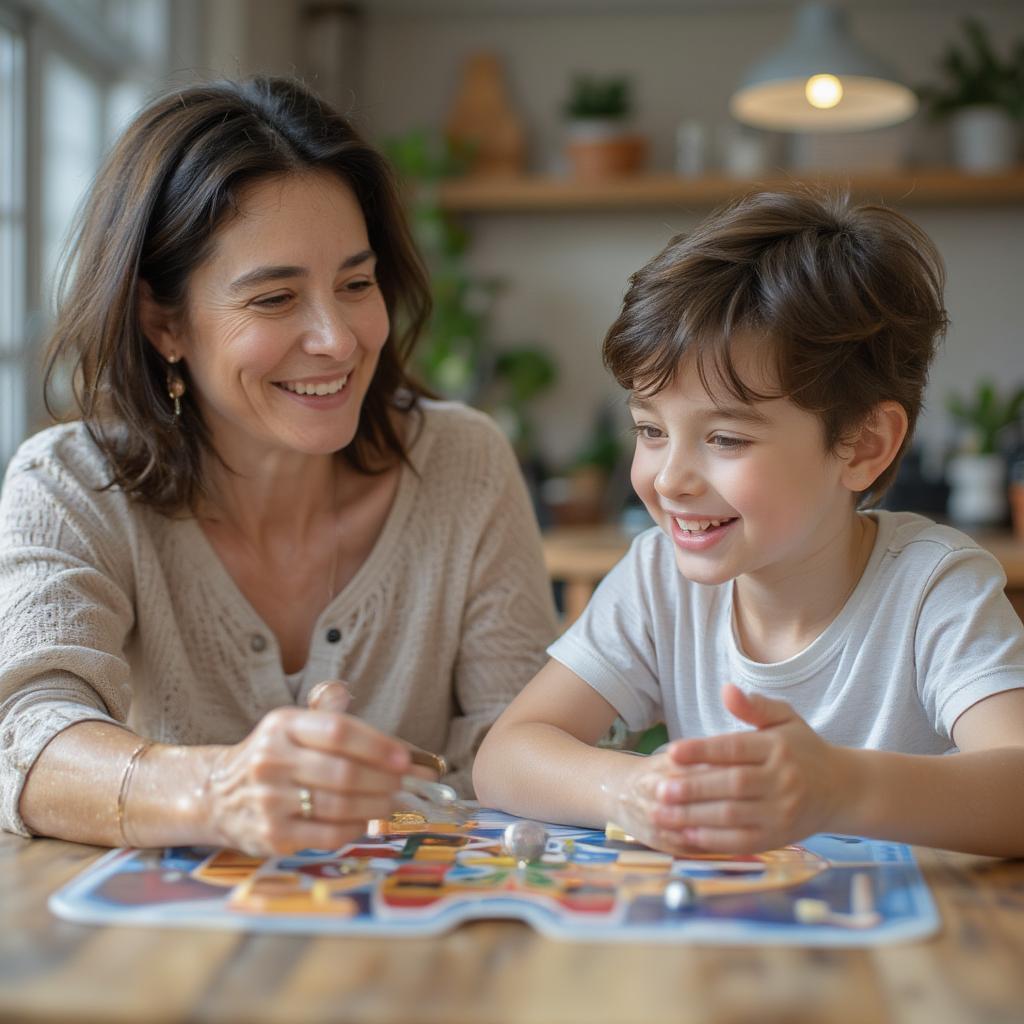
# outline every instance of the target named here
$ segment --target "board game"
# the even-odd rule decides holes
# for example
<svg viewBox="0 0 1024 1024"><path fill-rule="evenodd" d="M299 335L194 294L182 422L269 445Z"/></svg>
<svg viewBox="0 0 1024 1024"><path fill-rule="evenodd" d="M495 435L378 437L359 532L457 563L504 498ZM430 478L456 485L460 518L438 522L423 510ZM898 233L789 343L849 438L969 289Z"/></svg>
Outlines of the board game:
<svg viewBox="0 0 1024 1024"><path fill-rule="evenodd" d="M859 946L922 939L938 930L939 915L909 848L901 844L821 833L798 845L750 856L703 856L680 860L603 832L549 824L542 854L529 861L508 854L504 830L519 819L481 808L467 825L431 822L420 815L401 814L373 824L367 837L333 852L307 851L287 857L253 858L231 850L193 847L112 851L51 897L50 907L59 917L83 923L201 928L227 928L286 933L393 937L438 935L472 919L520 919L551 938L574 941Z"/></svg>

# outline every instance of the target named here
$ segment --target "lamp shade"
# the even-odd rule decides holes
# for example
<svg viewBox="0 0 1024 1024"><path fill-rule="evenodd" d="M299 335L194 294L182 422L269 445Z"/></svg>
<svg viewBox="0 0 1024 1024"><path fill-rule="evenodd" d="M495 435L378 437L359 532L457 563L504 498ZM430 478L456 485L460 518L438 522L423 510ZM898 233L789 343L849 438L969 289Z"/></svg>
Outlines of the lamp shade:
<svg viewBox="0 0 1024 1024"><path fill-rule="evenodd" d="M781 131L817 132L862 130L896 124L914 115L918 105L916 95L882 62L876 59L846 33L844 11L813 3L798 10L794 34L783 47L754 66L730 100L730 112L740 122L760 128Z"/></svg>

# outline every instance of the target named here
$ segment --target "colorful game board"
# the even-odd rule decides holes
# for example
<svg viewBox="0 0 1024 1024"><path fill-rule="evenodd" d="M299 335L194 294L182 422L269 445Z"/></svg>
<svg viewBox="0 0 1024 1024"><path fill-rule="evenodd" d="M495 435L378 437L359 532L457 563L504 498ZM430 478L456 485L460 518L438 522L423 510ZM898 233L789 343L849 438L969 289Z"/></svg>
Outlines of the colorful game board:
<svg viewBox="0 0 1024 1024"><path fill-rule="evenodd" d="M517 818L483 809L467 826L429 823L417 815L403 815L378 823L363 840L332 852L305 851L295 856L261 859L212 848L170 848L154 851L114 850L50 898L51 909L60 917L84 923L226 928L292 933L376 936L434 936L469 920L507 918L523 920L548 936L574 941L649 942L855 946L920 939L936 932L940 919L909 848L899 844L822 833L799 845L752 856L677 859L595 831L551 825L545 853L538 861L518 863L504 852L503 830Z"/></svg>

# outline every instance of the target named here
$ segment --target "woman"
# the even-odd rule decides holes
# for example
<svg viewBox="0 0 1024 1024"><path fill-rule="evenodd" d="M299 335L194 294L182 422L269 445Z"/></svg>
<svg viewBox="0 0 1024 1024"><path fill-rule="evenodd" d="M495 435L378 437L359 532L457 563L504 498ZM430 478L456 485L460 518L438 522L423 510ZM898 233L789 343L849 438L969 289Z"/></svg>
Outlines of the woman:
<svg viewBox="0 0 1024 1024"><path fill-rule="evenodd" d="M9 467L0 502L0 825L11 831L109 845L224 844L257 854L336 846L363 832L367 819L387 815L417 747L445 752L452 785L466 793L475 751L490 723L540 665L555 624L534 521L510 448L485 417L463 407L429 401L407 378L403 366L429 311L429 293L386 165L344 120L295 83L258 79L189 88L154 102L128 128L96 180L75 239L47 368L72 366L81 421L48 429L25 443Z"/></svg>

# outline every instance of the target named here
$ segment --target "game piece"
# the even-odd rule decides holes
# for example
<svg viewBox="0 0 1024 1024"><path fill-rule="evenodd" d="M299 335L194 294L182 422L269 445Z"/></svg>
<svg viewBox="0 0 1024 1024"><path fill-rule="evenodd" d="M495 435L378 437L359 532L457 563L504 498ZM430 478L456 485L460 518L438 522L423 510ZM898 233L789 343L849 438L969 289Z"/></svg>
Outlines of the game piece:
<svg viewBox="0 0 1024 1024"><path fill-rule="evenodd" d="M793 909L796 920L803 924L813 925L824 923L830 916L832 912L830 905L824 900L809 898L802 898L795 901Z"/></svg>
<svg viewBox="0 0 1024 1024"><path fill-rule="evenodd" d="M685 878L677 877L670 880L664 889L664 904L669 911L677 911L691 907L696 903L697 897L696 890L692 883Z"/></svg>
<svg viewBox="0 0 1024 1024"><path fill-rule="evenodd" d="M508 825L504 832L504 846L507 853L516 860L520 867L540 859L546 848L548 837L548 831L537 822L522 820Z"/></svg>
<svg viewBox="0 0 1024 1024"><path fill-rule="evenodd" d="M420 812L399 812L393 812L390 818L390 824L400 827L426 825L427 821L427 816Z"/></svg>
<svg viewBox="0 0 1024 1024"><path fill-rule="evenodd" d="M412 811L421 813L433 821L453 821L457 824L465 824L473 818L473 809L461 801L453 788L445 784L425 780L413 775L404 775L402 779L402 788L398 795L400 802Z"/></svg>
<svg viewBox="0 0 1024 1024"><path fill-rule="evenodd" d="M671 869L674 859L670 854L649 850L627 850L620 853L617 859L617 866L629 870L639 870L666 873Z"/></svg>
<svg viewBox="0 0 1024 1024"><path fill-rule="evenodd" d="M607 822L605 829L605 835L607 839L618 842L631 843L638 843L638 840L619 826L611 822Z"/></svg>
<svg viewBox="0 0 1024 1024"><path fill-rule="evenodd" d="M803 924L826 925L857 929L869 929L878 926L882 919L876 909L871 878L866 872L859 871L851 878L850 913L835 911L825 900L806 898L798 899L794 905L794 917Z"/></svg>

